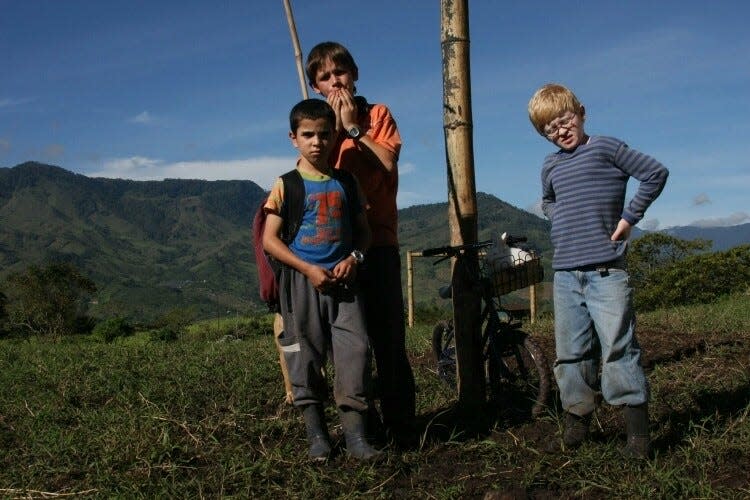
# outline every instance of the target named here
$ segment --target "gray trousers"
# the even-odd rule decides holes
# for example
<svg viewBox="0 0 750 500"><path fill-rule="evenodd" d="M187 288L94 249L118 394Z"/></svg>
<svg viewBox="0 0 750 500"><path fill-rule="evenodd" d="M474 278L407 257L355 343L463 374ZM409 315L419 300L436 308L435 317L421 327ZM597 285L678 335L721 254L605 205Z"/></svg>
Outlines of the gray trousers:
<svg viewBox="0 0 750 500"><path fill-rule="evenodd" d="M334 399L338 407L361 411L366 410L368 405L366 393L370 367L369 361L370 349L359 291L353 288L338 287L334 290L324 293L318 292L302 274L293 269L285 268L280 279L280 302L284 325L284 331L278 339L288 367L295 406L324 403L327 393L327 384L322 372L330 349L334 370Z"/></svg>

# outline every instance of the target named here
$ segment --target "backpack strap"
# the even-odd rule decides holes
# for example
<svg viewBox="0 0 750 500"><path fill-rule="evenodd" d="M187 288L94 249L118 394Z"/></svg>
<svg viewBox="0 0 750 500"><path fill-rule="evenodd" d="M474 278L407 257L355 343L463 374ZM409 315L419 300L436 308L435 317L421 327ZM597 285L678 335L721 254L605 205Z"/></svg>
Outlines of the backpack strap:
<svg viewBox="0 0 750 500"><path fill-rule="evenodd" d="M281 176L284 188L284 200L281 207L281 211L280 215L282 220L281 240L288 245L293 241L297 234L301 225L304 212L305 191L304 182L300 173L296 168L286 173Z"/></svg>

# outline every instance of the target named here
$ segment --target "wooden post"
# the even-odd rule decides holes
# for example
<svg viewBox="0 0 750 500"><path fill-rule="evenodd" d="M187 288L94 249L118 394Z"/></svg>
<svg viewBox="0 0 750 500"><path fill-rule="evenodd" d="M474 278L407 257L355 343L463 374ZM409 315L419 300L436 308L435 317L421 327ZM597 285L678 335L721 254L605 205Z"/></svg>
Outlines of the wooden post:
<svg viewBox="0 0 750 500"><path fill-rule="evenodd" d="M530 315L530 323L533 324L535 323L537 314L537 288L538 284L531 284L529 291Z"/></svg>
<svg viewBox="0 0 750 500"><path fill-rule="evenodd" d="M408 326L411 328L414 324L414 307L413 284L413 251L407 251L407 294L408 316Z"/></svg>
<svg viewBox="0 0 750 500"><path fill-rule="evenodd" d="M468 0L441 0L441 45L443 65L444 124L448 178L449 220L452 245L477 242L477 208L473 158L469 50L468 17ZM479 408L485 401L485 379L483 359L481 348L481 299L478 288L471 283L471 271L454 263L452 285L459 396L459 409L469 414ZM478 258L474 252L467 261L468 266L476 268Z"/></svg>

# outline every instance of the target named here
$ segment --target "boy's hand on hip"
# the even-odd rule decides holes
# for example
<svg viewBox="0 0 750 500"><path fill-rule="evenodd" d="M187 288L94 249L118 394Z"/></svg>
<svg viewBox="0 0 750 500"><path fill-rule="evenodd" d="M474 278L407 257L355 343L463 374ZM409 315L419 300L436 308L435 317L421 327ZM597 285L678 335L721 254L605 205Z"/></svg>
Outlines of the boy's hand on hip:
<svg viewBox="0 0 750 500"><path fill-rule="evenodd" d="M611 237L611 241L627 240L630 236L632 229L632 225L624 219L620 219L618 223L617 227Z"/></svg>

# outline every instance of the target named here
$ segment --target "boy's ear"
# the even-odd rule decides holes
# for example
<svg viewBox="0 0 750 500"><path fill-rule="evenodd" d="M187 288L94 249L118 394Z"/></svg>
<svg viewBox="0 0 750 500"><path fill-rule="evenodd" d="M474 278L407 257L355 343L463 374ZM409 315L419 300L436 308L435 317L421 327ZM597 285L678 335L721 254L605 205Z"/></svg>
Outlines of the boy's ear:
<svg viewBox="0 0 750 500"><path fill-rule="evenodd" d="M289 131L288 135L294 147L296 147L297 146L296 141L296 133L293 131Z"/></svg>
<svg viewBox="0 0 750 500"><path fill-rule="evenodd" d="M322 95L322 94L315 82L310 82L310 86L317 94Z"/></svg>
<svg viewBox="0 0 750 500"><path fill-rule="evenodd" d="M585 108L582 104L580 110L581 119L585 119Z"/></svg>

